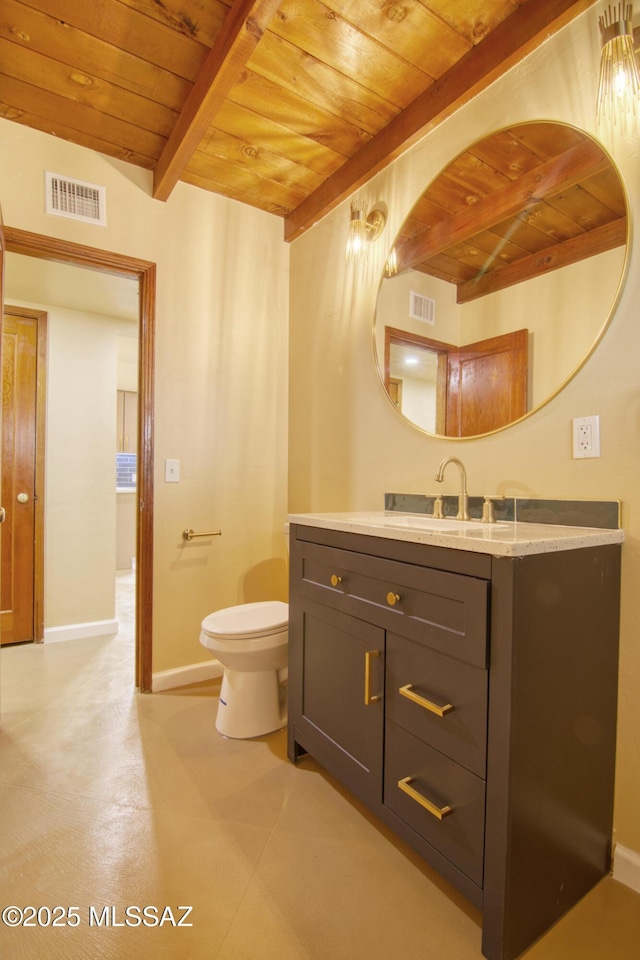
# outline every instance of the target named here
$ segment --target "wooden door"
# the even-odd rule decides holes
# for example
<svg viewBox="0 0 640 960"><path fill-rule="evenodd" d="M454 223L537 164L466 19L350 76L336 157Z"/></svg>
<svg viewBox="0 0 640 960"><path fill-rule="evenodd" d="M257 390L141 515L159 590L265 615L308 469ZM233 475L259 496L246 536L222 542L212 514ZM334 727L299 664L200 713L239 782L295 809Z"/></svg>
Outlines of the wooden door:
<svg viewBox="0 0 640 960"><path fill-rule="evenodd" d="M7 311L4 317L2 336L2 492L6 515L2 532L0 597L1 615L0 633L3 644L35 640L35 533L37 386L37 363L38 331L36 318L13 315Z"/></svg>
<svg viewBox="0 0 640 960"><path fill-rule="evenodd" d="M457 437L474 436L489 433L517 420L527 412L528 400L528 331L524 329L463 346L448 353L448 374L446 435Z"/></svg>

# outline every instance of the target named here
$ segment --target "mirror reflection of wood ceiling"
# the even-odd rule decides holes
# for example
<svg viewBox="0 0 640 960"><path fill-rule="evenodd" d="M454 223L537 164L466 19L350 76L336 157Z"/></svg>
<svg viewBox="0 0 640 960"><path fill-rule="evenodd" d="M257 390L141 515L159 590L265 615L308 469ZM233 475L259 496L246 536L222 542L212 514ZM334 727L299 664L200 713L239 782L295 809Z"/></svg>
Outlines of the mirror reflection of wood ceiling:
<svg viewBox="0 0 640 960"><path fill-rule="evenodd" d="M461 303L624 244L627 236L626 202L621 182L606 153L593 140L568 126L545 122L519 125L487 137L457 157L427 189L402 228L396 247L399 272L413 268L457 285L457 301Z"/></svg>

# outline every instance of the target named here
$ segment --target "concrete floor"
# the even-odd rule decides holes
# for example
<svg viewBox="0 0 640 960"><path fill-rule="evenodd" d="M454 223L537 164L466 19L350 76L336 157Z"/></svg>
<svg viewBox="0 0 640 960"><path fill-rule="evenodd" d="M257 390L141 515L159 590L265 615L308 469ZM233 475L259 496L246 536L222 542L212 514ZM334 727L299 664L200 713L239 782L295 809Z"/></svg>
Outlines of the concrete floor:
<svg viewBox="0 0 640 960"><path fill-rule="evenodd" d="M121 630L116 636L7 648L1 654L0 802L0 906L40 907L40 927L0 925L0 956L5 960L128 960L399 960L481 960L481 915L308 758L296 767L287 762L284 731L251 741L224 740L214 729L216 683L204 684L160 694L140 695L133 690L132 593L122 581ZM524 956L528 960L638 960L640 956L640 896L608 877ZM130 911L128 926L125 909L151 907L145 923L164 917L162 925L146 926L139 910ZM186 927L177 925L190 906Z"/></svg>

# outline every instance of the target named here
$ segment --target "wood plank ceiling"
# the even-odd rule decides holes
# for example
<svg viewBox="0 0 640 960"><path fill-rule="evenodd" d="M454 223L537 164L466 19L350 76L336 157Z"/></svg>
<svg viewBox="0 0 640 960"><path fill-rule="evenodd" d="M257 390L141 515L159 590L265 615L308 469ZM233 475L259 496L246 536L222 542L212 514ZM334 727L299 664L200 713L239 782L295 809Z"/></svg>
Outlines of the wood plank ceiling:
<svg viewBox="0 0 640 960"><path fill-rule="evenodd" d="M285 240L293 240L429 130L588 7L592 0L229 0L2 0L0 11L0 116L154 171L154 197L166 201L178 179L283 217Z"/></svg>

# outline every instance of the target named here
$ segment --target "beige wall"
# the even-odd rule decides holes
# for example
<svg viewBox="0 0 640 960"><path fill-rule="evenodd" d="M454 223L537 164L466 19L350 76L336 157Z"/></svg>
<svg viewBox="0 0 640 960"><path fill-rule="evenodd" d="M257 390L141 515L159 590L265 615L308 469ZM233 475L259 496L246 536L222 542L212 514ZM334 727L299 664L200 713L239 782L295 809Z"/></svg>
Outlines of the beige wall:
<svg viewBox="0 0 640 960"><path fill-rule="evenodd" d="M234 603L271 597L286 599L286 546L282 530L286 515L288 256L281 219L179 183L167 204L151 199L151 173L0 119L0 200L6 225L157 262L156 394L155 405L154 672L208 659L198 641L200 619L213 610ZM44 214L44 170L107 186L107 228L102 228ZM184 546L180 533L187 525L199 530L222 528L223 537ZM177 484L164 484L164 458L180 459L183 479Z"/></svg>
<svg viewBox="0 0 640 960"><path fill-rule="evenodd" d="M118 337L117 368L117 389L127 391L138 392L138 338L136 325L130 335L123 335Z"/></svg>
<svg viewBox="0 0 640 960"><path fill-rule="evenodd" d="M381 240L371 251L367 265L357 269L343 261L349 215L346 202L291 246L290 508L293 512L382 508L384 491L434 492L433 476L441 458L452 453L462 457L468 469L470 492L539 496L621 499L625 532L622 604L620 696L615 840L640 851L640 663L639 624L640 546L640 325L637 306L640 295L640 263L632 261L616 314L597 351L561 394L525 421L489 438L462 441L435 439L419 432L400 417L385 397L372 356L372 322L380 274L395 233L424 187L463 147L495 129L515 122L548 118L577 124L598 137L617 162L630 194L633 222L640 216L640 171L637 135L626 137L621 130L597 129L594 111L599 53L597 11L594 7L529 57L526 61L427 137L358 193L370 206L378 200L388 204L391 218ZM571 457L571 418L600 414L602 458L575 462ZM446 492L455 492L454 475L445 480Z"/></svg>
<svg viewBox="0 0 640 960"><path fill-rule="evenodd" d="M48 333L45 478L45 629L111 619L115 616L114 570L115 566L115 461L116 425L114 416L117 357L117 333L113 319L59 308L48 308Z"/></svg>

